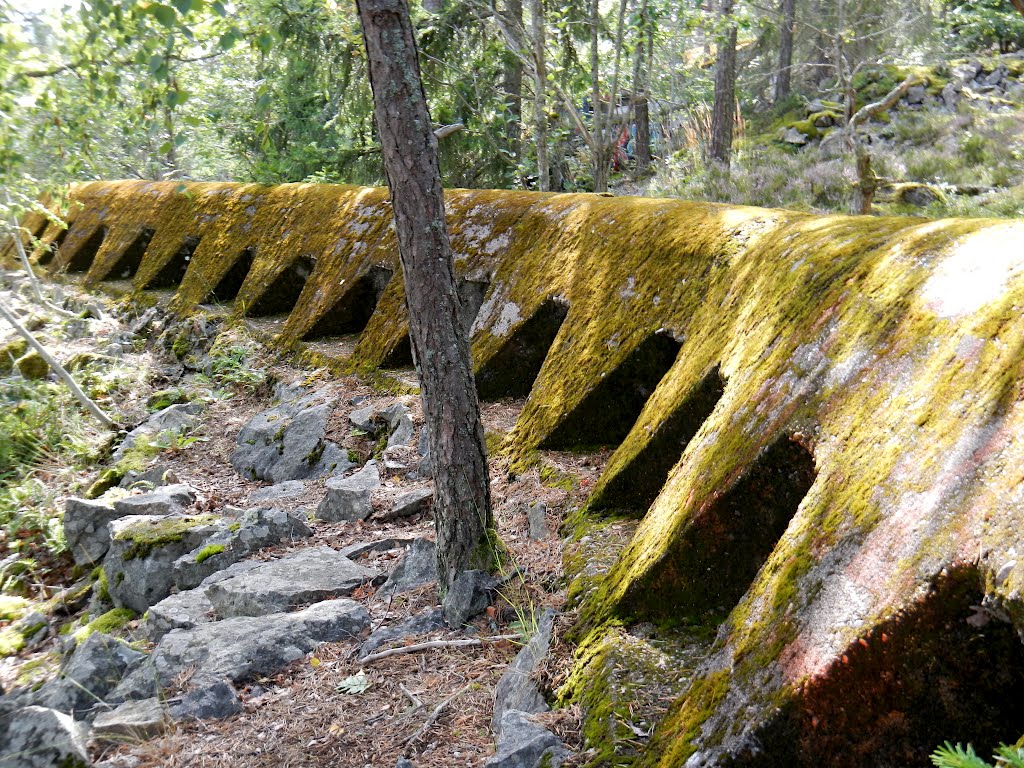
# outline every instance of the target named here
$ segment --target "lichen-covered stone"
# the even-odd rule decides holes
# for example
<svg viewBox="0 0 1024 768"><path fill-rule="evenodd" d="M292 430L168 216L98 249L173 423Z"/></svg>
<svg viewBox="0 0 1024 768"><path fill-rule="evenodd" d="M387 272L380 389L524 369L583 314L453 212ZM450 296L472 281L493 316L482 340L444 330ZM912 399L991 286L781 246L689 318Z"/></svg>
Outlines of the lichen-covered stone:
<svg viewBox="0 0 1024 768"><path fill-rule="evenodd" d="M225 572L224 577L205 586L206 595L220 617L255 616L284 612L298 606L323 600L331 596L347 596L357 588L378 576L377 572L356 564L329 546L305 548L276 560L264 562L236 573Z"/></svg>
<svg viewBox="0 0 1024 768"><path fill-rule="evenodd" d="M259 675L271 675L286 665L297 660L321 643L348 641L369 625L369 615L357 602L342 599L321 602L300 611L256 617L239 617L172 631L161 639L148 661L123 680L110 698L114 701L137 697L140 692L168 686L187 667L195 670L189 682L195 687L210 685L226 678L236 683Z"/></svg>
<svg viewBox="0 0 1024 768"><path fill-rule="evenodd" d="M16 360L14 364L20 374L27 379L41 379L46 377L50 372L50 366L37 351L31 351Z"/></svg>
<svg viewBox="0 0 1024 768"><path fill-rule="evenodd" d="M325 486L326 494L317 509L316 518L333 522L346 521L352 522L364 520L372 514L371 496L373 491L382 486L376 461L370 461L360 470L347 477L337 476L328 479Z"/></svg>
<svg viewBox="0 0 1024 768"><path fill-rule="evenodd" d="M63 526L68 549L76 563L83 565L100 562L109 547L110 537L108 526L109 522L123 516L121 512L115 509L112 505L99 501L76 498L68 498L65 504L65 512L63 518Z"/></svg>
<svg viewBox="0 0 1024 768"><path fill-rule="evenodd" d="M38 706L28 706L14 712L0 727L0 767L5 768L88 768L91 764L87 747L90 730L88 725L74 720L66 714Z"/></svg>
<svg viewBox="0 0 1024 768"><path fill-rule="evenodd" d="M231 458L232 465L241 475L249 479L261 479L276 483L344 472L354 465L336 445L324 439L328 418L334 406L333 402L322 402L322 398L312 393L279 404L257 415L239 431L236 441L236 448Z"/></svg>
<svg viewBox="0 0 1024 768"><path fill-rule="evenodd" d="M185 516L181 515L157 516L133 515L110 522L111 543L104 564L110 596L116 606L130 608L140 613L169 595L174 582L174 563L181 556L197 548L211 536L225 529L226 525L217 517L210 515Z"/></svg>

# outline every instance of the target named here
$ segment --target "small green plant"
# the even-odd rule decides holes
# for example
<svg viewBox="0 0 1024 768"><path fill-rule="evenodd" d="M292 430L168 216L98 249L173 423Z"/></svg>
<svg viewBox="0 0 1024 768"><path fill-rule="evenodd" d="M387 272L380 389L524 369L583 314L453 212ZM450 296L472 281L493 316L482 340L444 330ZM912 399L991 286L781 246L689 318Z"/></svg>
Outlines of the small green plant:
<svg viewBox="0 0 1024 768"><path fill-rule="evenodd" d="M213 379L221 386L236 387L249 391L254 391L263 383L266 377L265 370L253 368L250 361L251 351L245 346L240 344L220 343L219 338L209 353L210 371Z"/></svg>
<svg viewBox="0 0 1024 768"><path fill-rule="evenodd" d="M932 764L940 768L1024 768L1024 747L1018 745L1012 746L1000 745L996 750L991 763L977 755L972 745L968 744L964 747L959 743L954 746L947 742L939 748L930 756Z"/></svg>

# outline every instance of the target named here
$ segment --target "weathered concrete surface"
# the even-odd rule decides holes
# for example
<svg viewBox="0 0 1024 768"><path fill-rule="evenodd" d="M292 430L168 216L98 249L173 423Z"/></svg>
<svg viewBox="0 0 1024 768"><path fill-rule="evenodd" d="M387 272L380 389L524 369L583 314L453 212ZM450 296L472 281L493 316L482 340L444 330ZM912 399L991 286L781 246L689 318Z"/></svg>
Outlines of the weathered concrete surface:
<svg viewBox="0 0 1024 768"><path fill-rule="evenodd" d="M528 464L534 448L604 443L618 445L578 524L579 534L601 525L600 509L644 518L635 536L606 577L592 575L573 584L572 595L582 602L581 659L611 620L653 619L721 629L716 650L657 731L641 760L650 765L753 763L785 759L801 764L880 764L900 752L918 763L942 740L1014 741L1004 709L1019 702L1019 646L1002 638L1024 628L1020 531L1024 529L1024 248L1024 222L826 216L675 201L453 190L447 200L458 278L489 283L471 333L475 370L489 396L530 393L519 420L504 444L516 470ZM170 261L189 234L201 239L174 302L186 310L203 301L250 246L258 254L237 294L238 311L254 306L303 253L316 259L278 340L296 344L333 313L350 312L354 286L378 269L392 272L356 345L352 365L373 368L401 346L408 328L385 191L343 187L197 184L181 195L174 184L96 182L75 188L79 209L53 269L87 268L86 280L100 280L145 225L157 231L134 281L140 289ZM856 718L840 714L838 682L862 692ZM997 669L984 693L957 704L982 669ZM948 665L926 665L916 646L944 651ZM882 660L871 655L883 637L904 637ZM108 231L97 253L81 252L101 226ZM927 640L948 624L946 645ZM911 692L952 690L947 698ZM898 689L884 683L895 676L906 678Z"/></svg>

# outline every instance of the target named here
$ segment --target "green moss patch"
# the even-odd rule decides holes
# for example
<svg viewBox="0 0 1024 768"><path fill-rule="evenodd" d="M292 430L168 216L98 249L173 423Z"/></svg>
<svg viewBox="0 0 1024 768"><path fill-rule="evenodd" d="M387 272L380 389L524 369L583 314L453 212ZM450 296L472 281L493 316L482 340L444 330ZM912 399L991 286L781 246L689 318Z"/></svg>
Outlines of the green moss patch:
<svg viewBox="0 0 1024 768"><path fill-rule="evenodd" d="M114 634L138 616L131 609L125 608L115 608L90 621L74 632L75 643L80 643L90 635L96 632L104 634Z"/></svg>
<svg viewBox="0 0 1024 768"><path fill-rule="evenodd" d="M194 516L169 517L153 520L140 521L122 530L115 536L116 540L133 542L123 556L124 561L146 557L153 549L167 544L181 541L185 533L196 528L217 522L220 518L214 515L192 515Z"/></svg>

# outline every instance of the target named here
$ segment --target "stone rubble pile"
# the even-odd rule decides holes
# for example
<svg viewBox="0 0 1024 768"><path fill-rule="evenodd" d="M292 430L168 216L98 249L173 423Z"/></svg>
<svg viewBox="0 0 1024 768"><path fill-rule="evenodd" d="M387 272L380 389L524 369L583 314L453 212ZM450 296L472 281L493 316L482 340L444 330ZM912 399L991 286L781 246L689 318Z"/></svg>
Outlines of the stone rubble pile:
<svg viewBox="0 0 1024 768"><path fill-rule="evenodd" d="M358 640L360 658L396 640L448 627L457 628L488 605L497 582L484 572L467 573L451 592L460 596L455 607L435 608L369 634L370 615L350 597L359 588L373 585L384 598L437 581L434 542L421 538L391 538L357 543L340 551L327 546L305 546L272 560L253 560L250 556L275 545L300 543L314 534L308 518L273 506L274 502L305 494L307 480L327 474L325 495L311 517L326 522L394 521L428 512L434 495L428 486L404 491L374 515L374 493L382 489L381 470L415 480L427 459L408 408L399 401L384 409L360 408L348 417L353 427L384 442L384 466L372 459L361 465L325 436L334 400L296 387L278 387L276 404L241 428L231 463L241 476L273 483L248 495L252 508L223 507L215 513L192 511L198 494L161 465L125 475L120 488L94 499L72 498L66 501L64 524L68 547L79 566L102 566L103 579L94 587L90 614L123 607L144 615L139 631L156 645L148 654L97 630L76 645L71 641L59 675L35 690L17 689L0 697L0 767L89 766L88 741L146 740L163 732L173 720L227 718L243 709L235 685L276 672L324 643ZM544 616L540 632L515 661L515 682L502 682L499 704L505 714L494 721L500 751L487 765L533 766L543 759L556 766L565 754L557 738L525 717L546 707L539 692L525 693L523 678L546 652L553 616ZM190 429L202 407L178 404L165 408L129 434L118 450L122 456L133 444ZM406 550L389 574L353 562L356 557L398 548ZM170 700L167 693L184 672L190 672L186 689Z"/></svg>

